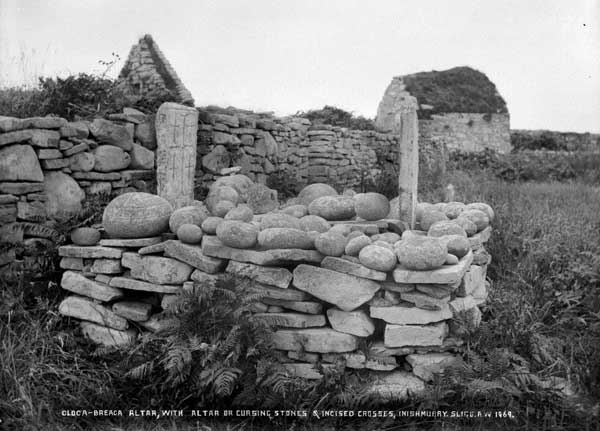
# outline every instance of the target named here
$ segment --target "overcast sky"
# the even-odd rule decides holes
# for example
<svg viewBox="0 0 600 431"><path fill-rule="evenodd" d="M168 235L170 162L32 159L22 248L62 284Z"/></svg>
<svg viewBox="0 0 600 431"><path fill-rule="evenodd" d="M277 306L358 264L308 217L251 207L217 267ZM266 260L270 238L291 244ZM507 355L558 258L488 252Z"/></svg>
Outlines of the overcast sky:
<svg viewBox="0 0 600 431"><path fill-rule="evenodd" d="M600 0L380 0L213 0L0 0L0 85L31 83L36 76L103 71L98 60L110 60L113 51L122 57L113 71L117 73L131 46L145 33L150 33L195 98L197 106L212 104L289 114L330 104L372 118L385 89L393 76L465 65L481 70L494 82L507 102L513 128L600 132Z"/></svg>

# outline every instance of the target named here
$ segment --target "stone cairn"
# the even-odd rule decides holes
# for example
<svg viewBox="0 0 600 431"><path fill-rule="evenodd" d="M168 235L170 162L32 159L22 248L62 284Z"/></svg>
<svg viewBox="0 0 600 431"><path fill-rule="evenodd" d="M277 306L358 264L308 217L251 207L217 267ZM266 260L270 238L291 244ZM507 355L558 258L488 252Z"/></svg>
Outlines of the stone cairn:
<svg viewBox="0 0 600 431"><path fill-rule="evenodd" d="M398 197L390 202L382 194L346 192L341 196L329 185L318 183L307 186L295 198L280 206L275 192L238 174L219 178L211 187L205 202L196 201L175 210L165 198L145 193L126 193L114 199L104 210L102 229L80 228L71 233L72 244L60 247L61 267L65 269L61 286L72 294L60 303L59 313L81 320L82 333L97 344L122 346L135 342L138 333L176 327L178 316L164 313L175 302L178 293L194 289L194 282L211 285L229 273L246 279L265 298L254 306L254 318L277 322L273 342L288 373L308 379L321 379L322 370L340 363L351 369L367 369L374 377L372 392L403 397L422 391L435 374L460 361L465 322L477 327L481 319L480 306L489 294L485 271L491 259L483 246L490 236L494 210L484 203L418 203L416 210L416 229L408 231L398 215Z"/></svg>
<svg viewBox="0 0 600 431"><path fill-rule="evenodd" d="M105 193L115 196L126 192L151 190L154 177L154 153L152 149L156 147L156 137L152 118L135 109L125 108L122 113L109 115L107 119L69 122L65 119L57 117L38 117L22 119L0 116L0 231L2 240L24 241L12 227L14 223L24 222L43 223L48 219L66 219L79 212L86 195ZM0 253L0 266L3 270L17 259L14 249ZM31 237L26 230L25 248L37 241L47 241L55 239Z"/></svg>

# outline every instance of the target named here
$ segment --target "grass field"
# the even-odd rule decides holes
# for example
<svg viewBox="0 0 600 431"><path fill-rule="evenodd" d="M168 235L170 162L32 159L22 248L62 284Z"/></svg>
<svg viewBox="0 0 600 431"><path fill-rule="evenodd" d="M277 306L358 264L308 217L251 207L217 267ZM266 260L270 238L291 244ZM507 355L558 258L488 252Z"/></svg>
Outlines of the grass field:
<svg viewBox="0 0 600 431"><path fill-rule="evenodd" d="M214 421L184 425L176 421L146 421L143 429L171 430L184 429L381 429L515 429L590 430L599 428L600 358L600 188L576 183L508 183L485 177L471 177L461 172L452 172L449 177L457 192L457 200L488 202L496 211L493 236L487 247L493 258L488 274L492 283L490 300L484 308L484 324L470 335L466 358L470 365L469 370L438 381L428 399L404 408L511 410L517 419L485 422L455 420L444 423L438 420L400 422L391 420L257 423L242 421L228 424ZM55 284L41 294L32 292L24 284L1 289L0 321L0 429L20 430L51 429L142 429L140 423L129 425L116 419L103 421L60 417L60 410L96 407L111 409L130 405L129 393L149 391L148 387L125 387L122 372L111 358L95 354L92 348L73 336L73 327L56 314L56 305L61 293ZM551 387L551 377L558 378L566 389ZM186 396L184 384L180 396Z"/></svg>

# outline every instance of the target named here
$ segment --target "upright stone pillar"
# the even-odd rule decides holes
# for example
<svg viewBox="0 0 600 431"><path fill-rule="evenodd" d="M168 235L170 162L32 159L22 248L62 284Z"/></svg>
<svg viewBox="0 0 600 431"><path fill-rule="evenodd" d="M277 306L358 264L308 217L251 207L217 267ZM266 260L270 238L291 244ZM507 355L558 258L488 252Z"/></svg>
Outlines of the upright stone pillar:
<svg viewBox="0 0 600 431"><path fill-rule="evenodd" d="M415 97L409 96L403 100L398 119L400 136L399 151L399 193L400 219L408 223L411 229L415 229L415 215L417 200L418 176L418 132L417 101Z"/></svg>
<svg viewBox="0 0 600 431"><path fill-rule="evenodd" d="M156 155L157 177L157 194L170 202L174 209L190 205L194 198L194 181L196 165L197 132L198 126L198 111L194 108L174 103L168 102L162 104L157 112L156 121L157 148Z"/></svg>

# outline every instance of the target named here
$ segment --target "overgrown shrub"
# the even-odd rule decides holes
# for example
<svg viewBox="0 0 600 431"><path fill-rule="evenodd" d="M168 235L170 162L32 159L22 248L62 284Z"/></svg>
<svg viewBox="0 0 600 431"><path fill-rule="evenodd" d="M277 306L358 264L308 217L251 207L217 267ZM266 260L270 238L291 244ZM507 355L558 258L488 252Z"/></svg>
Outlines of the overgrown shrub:
<svg viewBox="0 0 600 431"><path fill-rule="evenodd" d="M345 127L350 129L365 130L374 130L374 124L373 120L360 116L356 116L350 112L341 109L334 106L326 105L322 109L316 110L311 110L304 112L300 112L295 115L309 119L314 125L324 124L334 126Z"/></svg>

